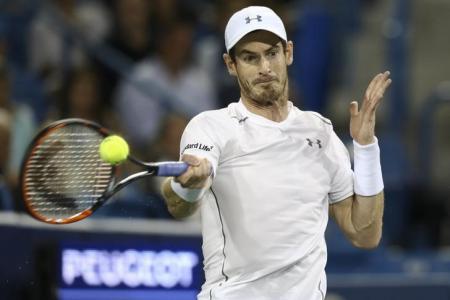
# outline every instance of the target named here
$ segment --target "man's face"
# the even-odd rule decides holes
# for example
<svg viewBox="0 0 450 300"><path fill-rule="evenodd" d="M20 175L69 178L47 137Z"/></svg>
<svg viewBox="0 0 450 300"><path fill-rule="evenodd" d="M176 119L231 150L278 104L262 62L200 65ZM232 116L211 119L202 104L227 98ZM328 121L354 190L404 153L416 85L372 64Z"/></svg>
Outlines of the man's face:
<svg viewBox="0 0 450 300"><path fill-rule="evenodd" d="M235 59L234 61L225 53L224 58L230 73L237 77L243 97L247 98L261 105L266 106L270 105L287 95L288 81L287 68L292 62L292 43L288 42L285 49L280 39L275 35L269 32L260 30L250 33L238 42L234 48L235 54Z"/></svg>

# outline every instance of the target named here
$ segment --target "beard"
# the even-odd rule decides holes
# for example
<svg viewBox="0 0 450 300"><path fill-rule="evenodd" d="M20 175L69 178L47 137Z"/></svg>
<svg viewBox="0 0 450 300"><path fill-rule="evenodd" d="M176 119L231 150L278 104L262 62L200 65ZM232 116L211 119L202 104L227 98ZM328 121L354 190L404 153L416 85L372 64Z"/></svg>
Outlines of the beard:
<svg viewBox="0 0 450 300"><path fill-rule="evenodd" d="M241 80L240 76L237 76L238 81L241 89L241 93L246 97L256 102L261 105L266 106L270 106L279 101L287 100L287 82L288 84L287 75L281 82L277 77L269 78L273 80L268 82L261 82L266 79L258 79L251 81L245 80Z"/></svg>

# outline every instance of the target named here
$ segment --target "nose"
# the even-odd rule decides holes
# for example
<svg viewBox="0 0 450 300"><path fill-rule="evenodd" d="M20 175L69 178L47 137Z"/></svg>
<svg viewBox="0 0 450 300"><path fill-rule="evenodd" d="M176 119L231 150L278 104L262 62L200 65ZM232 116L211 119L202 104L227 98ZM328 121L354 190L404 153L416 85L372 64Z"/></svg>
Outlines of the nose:
<svg viewBox="0 0 450 300"><path fill-rule="evenodd" d="M261 61L260 74L270 74L271 72L270 62L266 57L262 57Z"/></svg>

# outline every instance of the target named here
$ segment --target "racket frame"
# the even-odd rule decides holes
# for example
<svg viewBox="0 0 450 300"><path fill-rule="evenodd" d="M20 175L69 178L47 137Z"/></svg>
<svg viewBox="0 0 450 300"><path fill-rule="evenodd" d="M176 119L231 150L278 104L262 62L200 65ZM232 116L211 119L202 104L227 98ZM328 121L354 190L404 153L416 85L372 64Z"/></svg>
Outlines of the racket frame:
<svg viewBox="0 0 450 300"><path fill-rule="evenodd" d="M25 204L25 208L29 214L37 220L52 224L66 224L76 222L89 216L97 209L106 202L107 198L103 197L114 185L118 170L115 165L111 165L111 179L105 192L102 197L99 198L93 206L83 211L68 218L61 219L55 218L49 218L42 215L32 208L31 202L29 199L27 187L25 180L25 175L27 172L27 168L30 158L33 157L33 152L37 150L37 146L41 145L46 136L57 130L70 125L77 124L92 128L103 136L106 137L112 133L110 131L96 123L88 120L77 118L69 118L53 122L41 129L29 145L27 151L25 152L24 159L21 166L20 179L20 188L22 199Z"/></svg>
<svg viewBox="0 0 450 300"><path fill-rule="evenodd" d="M69 118L53 122L42 129L31 142L26 152L22 163L20 175L20 188L27 212L36 219L43 222L53 224L66 224L76 222L88 217L106 202L112 196L130 183L144 177L153 176L178 176L188 168L188 164L183 162L144 162L130 155L127 158L127 160L144 168L141 172L135 173L124 178L117 182L118 169L115 165L111 165L111 179L105 191L101 196L97 198L95 203L90 207L70 217L62 219L60 218L49 218L41 215L33 209L29 199L28 192L26 188L25 177L29 160L32 156L38 145L42 144L42 140L52 132L66 126L75 124L90 127L105 137L109 136L112 132L98 124L88 120L77 118Z"/></svg>

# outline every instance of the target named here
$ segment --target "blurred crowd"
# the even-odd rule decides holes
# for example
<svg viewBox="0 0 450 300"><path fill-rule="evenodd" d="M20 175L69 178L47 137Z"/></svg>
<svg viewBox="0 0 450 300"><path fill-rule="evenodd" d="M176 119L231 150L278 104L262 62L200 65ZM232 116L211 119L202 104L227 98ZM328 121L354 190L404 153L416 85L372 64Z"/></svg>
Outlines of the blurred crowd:
<svg viewBox="0 0 450 300"><path fill-rule="evenodd" d="M239 91L233 78L228 75L222 61L224 49L223 34L227 19L235 10L250 5L265 5L274 9L284 20L290 37L297 45L294 56L299 58L291 69L291 98L303 109L325 112L331 86L341 80L342 58L346 43L358 29L358 11L377 1L367 1L233 0L189 0L48 0L42 1L19 0L0 2L0 145L0 210L23 211L19 188L20 165L28 144L40 127L54 120L71 117L93 120L124 136L130 143L133 154L145 161L178 160L180 135L190 118L201 111L223 107L239 98ZM142 181L124 190L107 206L96 212L96 216L107 216L165 218L169 216L159 194L158 179ZM342 6L351 2L353 10L342 15ZM337 126L336 130L348 131Z"/></svg>
<svg viewBox="0 0 450 300"><path fill-rule="evenodd" d="M2 146L0 154L0 208L4 210L24 211L20 196L19 176L22 159L29 143L40 128L52 121L72 117L93 120L126 137L135 156L147 161L178 160L180 137L189 119L201 111L223 107L239 98L238 89L226 72L222 62L223 44L223 33L226 21L233 11L252 4L268 5L281 12L287 12L291 1L218 1L136 0L65 0L31 1L2 1L0 13L0 142ZM113 203L95 214L137 217L169 217L159 195L158 179L139 183L119 194ZM124 174L134 171L125 167Z"/></svg>

